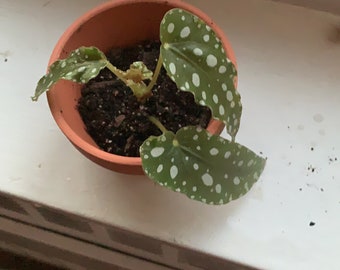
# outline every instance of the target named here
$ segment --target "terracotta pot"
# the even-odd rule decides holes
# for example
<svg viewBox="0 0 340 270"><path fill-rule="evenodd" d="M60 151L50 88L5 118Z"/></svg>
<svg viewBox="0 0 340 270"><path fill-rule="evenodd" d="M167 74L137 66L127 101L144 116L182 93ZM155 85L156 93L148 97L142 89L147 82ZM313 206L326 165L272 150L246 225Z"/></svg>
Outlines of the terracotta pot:
<svg viewBox="0 0 340 270"><path fill-rule="evenodd" d="M149 39L159 39L159 27L162 17L169 9L177 7L187 10L195 14L209 24L215 31L221 39L225 49L230 59L236 64L234 53L225 35L215 23L206 14L194 7L178 0L115 0L103 4L93 9L86 13L73 23L63 34L55 47L50 59L49 64L53 63L56 59L64 58L73 50L81 46L96 46L104 52L115 46L125 46L134 44ZM80 97L80 92L81 86L68 81L59 81L47 94L49 105L54 118L61 130L76 148L88 158L98 164L108 169L122 173L135 174L142 174L141 161L139 157L132 158L107 153L99 148L85 130L83 122L76 108L78 98ZM213 133L218 134L224 129L223 123L212 120L209 125L208 130Z"/></svg>

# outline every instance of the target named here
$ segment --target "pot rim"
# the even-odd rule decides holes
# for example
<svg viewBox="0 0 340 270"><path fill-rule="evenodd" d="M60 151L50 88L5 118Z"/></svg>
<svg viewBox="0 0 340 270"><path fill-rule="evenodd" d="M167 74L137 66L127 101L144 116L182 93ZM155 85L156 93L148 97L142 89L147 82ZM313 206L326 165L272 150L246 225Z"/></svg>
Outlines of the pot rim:
<svg viewBox="0 0 340 270"><path fill-rule="evenodd" d="M237 65L235 55L230 43L221 29L211 18L198 8L190 4L183 2L180 0L117 0L106 2L97 6L86 12L73 22L65 31L59 39L54 48L49 60L48 66L58 59L62 52L65 45L70 38L85 22L103 12L116 7L124 5L131 5L135 3L155 3L168 5L186 10L196 15L208 24L215 32L220 39L230 59L237 68ZM110 162L119 163L123 165L136 166L142 166L141 157L130 157L113 154L106 152L103 150L88 143L79 137L67 123L61 115L57 113L57 109L54 107L52 94L48 90L47 95L48 103L53 116L58 126L70 141L78 148L94 157ZM221 132L220 122L212 118L207 128L211 132Z"/></svg>

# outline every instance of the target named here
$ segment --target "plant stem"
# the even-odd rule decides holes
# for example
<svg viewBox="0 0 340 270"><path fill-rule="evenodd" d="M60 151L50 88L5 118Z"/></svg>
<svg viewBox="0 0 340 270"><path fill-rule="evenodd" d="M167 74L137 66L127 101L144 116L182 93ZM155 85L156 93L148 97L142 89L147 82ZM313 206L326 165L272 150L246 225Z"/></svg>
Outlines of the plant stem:
<svg viewBox="0 0 340 270"><path fill-rule="evenodd" d="M152 89L156 83L163 63L163 60L160 52L156 68L154 72L153 77L147 88L147 92L151 92Z"/></svg>
<svg viewBox="0 0 340 270"><path fill-rule="evenodd" d="M121 80L126 84L127 84L127 80L119 73L117 68L114 66L108 61L107 62L106 67Z"/></svg>
<svg viewBox="0 0 340 270"><path fill-rule="evenodd" d="M160 121L156 118L152 116L149 116L149 120L159 128L162 132L163 133L164 133L168 131Z"/></svg>

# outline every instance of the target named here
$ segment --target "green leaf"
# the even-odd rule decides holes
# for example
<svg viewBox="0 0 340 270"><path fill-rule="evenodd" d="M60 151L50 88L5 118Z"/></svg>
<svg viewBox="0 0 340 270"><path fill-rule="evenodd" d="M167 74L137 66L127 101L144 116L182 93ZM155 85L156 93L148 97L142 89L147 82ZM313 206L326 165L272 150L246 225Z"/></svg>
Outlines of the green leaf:
<svg viewBox="0 0 340 270"><path fill-rule="evenodd" d="M135 83L139 83L143 81L144 80L151 80L153 75L153 72L148 69L146 65L142 62L140 61L136 61L131 64L129 69L125 71L123 71L119 69L114 66L112 72L120 79L127 84L130 80L130 84Z"/></svg>
<svg viewBox="0 0 340 270"><path fill-rule="evenodd" d="M140 61L136 61L131 64L129 70L123 71L108 63L108 68L121 80L132 90L135 96L139 101L143 101L151 95L151 89L148 89L148 86L144 82L144 80L151 80L153 76L153 72L148 69L144 63Z"/></svg>
<svg viewBox="0 0 340 270"><path fill-rule="evenodd" d="M137 62L133 62L130 66L130 68L127 72L128 76L127 75L127 79L133 79L131 80L135 81L135 77L137 77L141 80L140 81L148 79L149 80L151 80L153 75L153 72L147 68L147 67L144 63L140 61L135 61ZM129 77L130 75L130 78Z"/></svg>
<svg viewBox="0 0 340 270"><path fill-rule="evenodd" d="M61 79L69 80L74 82L81 83L87 83L91 79L97 76L102 69L106 67L108 61L103 53L98 49L94 47L81 47L71 52L69 57L62 60L58 60L51 65L47 74L40 79L35 90L35 94L32 98L33 102L34 101L38 100L39 96L50 89L55 83Z"/></svg>
<svg viewBox="0 0 340 270"><path fill-rule="evenodd" d="M237 74L236 70L232 62L228 59L221 42L212 29L202 20L196 16L186 11L179 9L171 9L164 17L160 26L161 52L163 60L163 64L169 75L181 90L191 92L195 95L195 99L199 104L207 106L211 108L214 118L224 122L227 127L227 131L234 139L238 131L242 110L242 106L239 93L237 91L234 84L234 79Z"/></svg>
<svg viewBox="0 0 340 270"><path fill-rule="evenodd" d="M160 137L151 137L144 142L140 150L143 168L146 174L152 179L161 185L178 192L184 193L190 198L209 204L224 204L236 199L248 192L249 190L258 179L264 168L266 161L247 148L237 143L226 140L218 136L209 134L206 130L194 127L186 127L181 129L175 134L169 131L164 132Z"/></svg>

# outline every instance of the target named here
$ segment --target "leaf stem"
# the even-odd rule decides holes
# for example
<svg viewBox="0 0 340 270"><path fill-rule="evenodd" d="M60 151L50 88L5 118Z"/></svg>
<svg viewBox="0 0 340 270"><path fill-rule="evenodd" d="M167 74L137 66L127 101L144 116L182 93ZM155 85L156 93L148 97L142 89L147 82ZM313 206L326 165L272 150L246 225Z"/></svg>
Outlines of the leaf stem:
<svg viewBox="0 0 340 270"><path fill-rule="evenodd" d="M107 61L106 66L107 68L121 80L126 84L127 84L127 80L122 76L116 67L112 65L109 61Z"/></svg>
<svg viewBox="0 0 340 270"><path fill-rule="evenodd" d="M168 131L160 121L156 118L152 116L150 116L148 117L150 121L158 127L162 132L163 133L167 132Z"/></svg>
<svg viewBox="0 0 340 270"><path fill-rule="evenodd" d="M161 52L160 52L156 68L154 72L153 77L147 88L147 92L151 92L152 89L156 83L162 66L163 62L163 61L162 57Z"/></svg>

